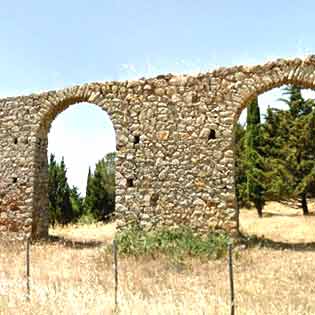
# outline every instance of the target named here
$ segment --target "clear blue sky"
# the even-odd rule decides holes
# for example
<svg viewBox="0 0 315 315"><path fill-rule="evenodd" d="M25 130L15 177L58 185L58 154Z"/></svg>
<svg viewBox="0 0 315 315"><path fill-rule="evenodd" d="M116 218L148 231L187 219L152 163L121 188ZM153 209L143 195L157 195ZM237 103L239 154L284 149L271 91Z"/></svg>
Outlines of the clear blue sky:
<svg viewBox="0 0 315 315"><path fill-rule="evenodd" d="M86 0L22 1L12 0L0 2L0 70L1 75L0 96L8 96L61 88L82 82L110 80L121 80L155 75L159 73L187 73L211 70L217 67L238 64L255 64L279 57L296 57L315 52L314 30L315 26L315 3L311 1L193 1L189 0L173 1L112 1L106 0L100 1ZM109 135L111 126L107 122L105 126L96 127L95 118L100 116L97 110L85 112L85 108L81 111L74 109L72 114L66 115L68 110L58 117L55 122L60 130L53 137L53 130L49 140L54 144L53 149L57 151L59 142L61 152L56 155L67 155L63 134L68 133L81 140L80 133L90 131L90 139L98 137L102 133ZM82 172L78 168L71 170L68 164L69 175ZM78 184L83 192L85 179ZM81 169L85 175L87 161ZM104 152L110 150L112 145L108 145ZM76 164L80 164L81 158L76 160ZM71 159L65 162L74 163ZM58 119L62 121L58 126Z"/></svg>

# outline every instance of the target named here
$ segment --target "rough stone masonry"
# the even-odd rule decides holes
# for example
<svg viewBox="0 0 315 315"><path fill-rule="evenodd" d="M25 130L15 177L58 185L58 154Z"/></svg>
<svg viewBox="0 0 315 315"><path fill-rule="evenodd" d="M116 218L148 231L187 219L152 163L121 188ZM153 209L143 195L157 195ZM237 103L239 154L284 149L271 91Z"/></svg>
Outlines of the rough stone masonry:
<svg viewBox="0 0 315 315"><path fill-rule="evenodd" d="M146 229L161 226L174 227L180 225L187 225L200 232L218 229L234 234L238 227L238 213L234 183L234 128L241 112L252 98L270 89L286 84L295 84L307 88L315 88L315 55L303 59L285 60L281 59L252 67L240 66L229 68L220 68L212 72L193 76L160 75L155 78L121 82L90 83L61 90L0 100L0 233L2 238L45 237L48 232L48 187L47 136L52 122L57 115L72 105L81 102L88 102L103 108L110 116L116 132L117 151L116 172L116 213L121 227L135 222Z"/></svg>

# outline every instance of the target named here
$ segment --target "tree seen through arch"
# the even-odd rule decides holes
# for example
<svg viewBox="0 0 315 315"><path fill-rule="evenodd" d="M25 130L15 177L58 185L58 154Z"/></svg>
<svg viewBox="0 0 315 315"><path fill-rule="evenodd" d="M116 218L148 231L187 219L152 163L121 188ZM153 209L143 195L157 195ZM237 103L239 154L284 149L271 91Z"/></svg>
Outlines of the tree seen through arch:
<svg viewBox="0 0 315 315"><path fill-rule="evenodd" d="M306 91L296 85L288 85L278 91L278 98L269 103L267 109L265 102L262 107L265 112L261 119L259 112L259 101L257 97L248 104L246 122L243 115L236 128L236 191L239 208L255 206L259 218L263 216L263 207L266 202L275 201L293 205L305 215L315 212L309 205L315 196L315 107L314 92Z"/></svg>

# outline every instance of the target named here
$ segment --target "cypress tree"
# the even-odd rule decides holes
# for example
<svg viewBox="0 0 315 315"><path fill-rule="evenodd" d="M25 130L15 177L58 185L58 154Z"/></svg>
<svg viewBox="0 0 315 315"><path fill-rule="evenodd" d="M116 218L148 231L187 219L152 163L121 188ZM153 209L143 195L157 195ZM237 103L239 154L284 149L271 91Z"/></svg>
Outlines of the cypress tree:
<svg viewBox="0 0 315 315"><path fill-rule="evenodd" d="M93 216L97 220L105 220L109 214L113 212L115 207L115 153L108 153L104 158L97 162L93 175L90 169L89 170L87 181L86 195L84 203L85 207L85 212Z"/></svg>
<svg viewBox="0 0 315 315"><path fill-rule="evenodd" d="M246 166L245 142L245 135L246 129L239 123L236 124L235 131L235 176L236 197L237 199L238 207L248 207L250 206L248 198L247 189Z"/></svg>
<svg viewBox="0 0 315 315"><path fill-rule="evenodd" d="M77 220L78 219L83 215L84 211L83 198L81 197L77 187L75 186L73 186L70 191L70 198L73 211L73 220Z"/></svg>
<svg viewBox="0 0 315 315"><path fill-rule="evenodd" d="M49 222L54 226L58 221L60 217L60 210L58 206L58 171L57 164L55 160L55 156L51 153L48 168L48 194L49 204L48 208L49 216Z"/></svg>
<svg viewBox="0 0 315 315"><path fill-rule="evenodd" d="M70 223L73 218L73 211L71 202L70 197L70 189L69 185L67 181L66 170L65 162L64 161L64 157L62 157L59 168L59 192L60 204L61 214L60 223L62 224L66 224Z"/></svg>
<svg viewBox="0 0 315 315"><path fill-rule="evenodd" d="M53 226L57 223L66 224L73 220L73 210L70 198L70 188L67 181L66 168L63 157L60 164L56 162L55 158L53 154L51 154L50 159L48 170L48 186L49 208L49 214L50 222Z"/></svg>
<svg viewBox="0 0 315 315"><path fill-rule="evenodd" d="M93 177L90 166L89 168L87 180L86 191L84 202L84 213L87 215L92 214L92 210L94 202L93 199Z"/></svg>
<svg viewBox="0 0 315 315"><path fill-rule="evenodd" d="M248 199L253 202L257 210L258 216L262 218L262 211L265 203L264 192L264 186L263 179L264 181L263 164L263 158L260 153L261 138L260 129L260 112L258 104L258 100L256 97L247 107L247 122L245 140L246 164L246 169L247 189Z"/></svg>

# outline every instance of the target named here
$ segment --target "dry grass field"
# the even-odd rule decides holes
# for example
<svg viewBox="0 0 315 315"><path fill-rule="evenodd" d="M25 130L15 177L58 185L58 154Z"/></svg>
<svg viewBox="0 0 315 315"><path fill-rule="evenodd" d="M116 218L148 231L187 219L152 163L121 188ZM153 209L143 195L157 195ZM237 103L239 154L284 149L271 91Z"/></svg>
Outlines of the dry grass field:
<svg viewBox="0 0 315 315"><path fill-rule="evenodd" d="M258 218L254 209L240 209L240 230L246 234L255 235L280 242L289 243L308 243L315 242L315 202L311 201L309 204L310 215L306 216L302 216L302 210L296 206L292 207L276 202L270 202L265 206L262 219Z"/></svg>
<svg viewBox="0 0 315 315"><path fill-rule="evenodd" d="M113 284L112 261L110 255L104 252L104 245L111 240L115 232L115 225L81 226L64 228L57 228L50 233L57 237L54 242L33 244L31 250L31 301L27 301L25 295L25 244L0 244L0 314L114 314L113 301L114 295ZM183 265L168 261L165 257L154 258L150 257L134 258L119 259L119 307L118 314L166 314L229 314L229 288L226 258L209 261L187 258ZM313 246L281 250L277 247L256 247L236 251L234 265L236 297L236 314L285 314L295 315L315 314L315 251ZM314 233L311 227L314 223L314 217L303 218L299 214L291 215L295 210L287 209L284 213L278 204L270 204L267 212L276 212L261 219L256 218L255 211L241 210L241 225L244 232L252 232L272 238L277 242L291 242L314 241Z"/></svg>

